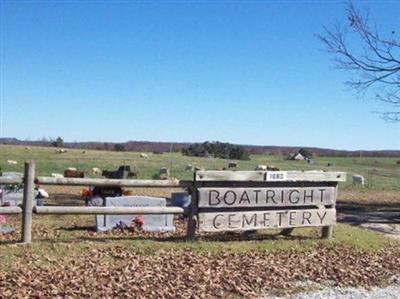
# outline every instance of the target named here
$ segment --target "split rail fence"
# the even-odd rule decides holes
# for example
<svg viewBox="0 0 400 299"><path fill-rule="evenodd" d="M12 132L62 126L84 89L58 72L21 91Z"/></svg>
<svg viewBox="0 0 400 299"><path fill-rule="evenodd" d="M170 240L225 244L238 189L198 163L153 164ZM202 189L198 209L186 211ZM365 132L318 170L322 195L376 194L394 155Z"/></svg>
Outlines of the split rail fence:
<svg viewBox="0 0 400 299"><path fill-rule="evenodd" d="M264 225L267 220L266 216L278 212L276 207L271 207L268 203L262 204L251 202L255 199L245 192L252 192L258 196L259 192L267 191L265 199L275 202L274 198L269 195L267 188L275 187L275 192L282 192L282 203L277 205L281 209L290 205L292 210L280 211L279 222L282 222L283 217L288 217L291 224L294 210L309 208L310 204L305 203L307 195L304 195L304 204L284 202L283 196L288 194L287 186L298 188L289 190L289 194L294 194L301 191L318 192L316 188L325 187L333 189L328 192L324 202L320 202L318 207L313 203L314 210L307 210L308 215L321 211L330 213L323 224L322 219L320 225L308 221L311 225L302 225L298 223L289 226L281 225L269 226L271 227L289 229L293 227L310 226L323 226L322 236L329 239L332 234L332 226L336 220L334 207L336 198L338 182L345 181L346 177L345 173L339 172L332 172L294 171L290 172L260 171L203 171L195 173L193 180L149 180L74 178L35 177L35 161L26 161L23 178L16 178L0 177L0 184L23 184L23 207L0 207L0 214L22 214L21 243L32 243L32 213L39 215L64 214L94 215L167 214L182 214L186 211L180 207L101 207L73 206L33 206L35 184L45 185L122 187L177 188L190 188L192 195L192 200L189 210L189 218L187 230L187 240L194 240L196 228L202 231L242 230L251 230L252 226L242 227L231 226L234 217L238 215L248 224L254 223L254 229L267 228L260 225L254 217L262 215ZM243 190L247 195L244 200L248 206L237 203L231 206L232 195L236 199L240 190L243 201ZM225 192L224 200L214 195L221 192ZM215 216L225 220L217 225ZM246 218L246 212L254 212L253 216L247 216L252 218ZM312 199L308 194L308 200ZM293 199L289 196L289 201Z"/></svg>

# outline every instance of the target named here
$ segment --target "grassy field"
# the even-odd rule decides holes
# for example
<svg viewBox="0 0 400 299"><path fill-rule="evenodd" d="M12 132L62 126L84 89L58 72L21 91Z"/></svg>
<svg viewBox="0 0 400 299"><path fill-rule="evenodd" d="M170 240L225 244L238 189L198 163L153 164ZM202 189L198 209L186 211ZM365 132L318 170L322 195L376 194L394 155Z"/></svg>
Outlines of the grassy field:
<svg viewBox="0 0 400 299"><path fill-rule="evenodd" d="M134 295L141 298L190 298L194 297L215 298L245 298L268 292L297 291L299 281L334 282L340 286L355 285L371 286L386 283L394 275L398 275L399 251L398 241L389 239L372 231L342 223L336 224L332 240L320 239L320 228L296 228L291 236L281 236L278 230L267 230L248 235L243 233L226 233L216 234L198 233L196 242L185 242L186 222L181 219L175 219L176 233L147 233L137 229L114 230L102 233L94 231L96 217L81 215L33 215L33 243L27 246L15 245L20 241L21 216L7 216L7 223L16 228L16 232L9 234L0 234L0 293L7 297L61 297L91 298L108 297L128 297ZM146 159L140 158L140 153L70 150L63 154L55 153L54 148L32 147L28 150L21 146L0 145L0 166L3 171L23 171L24 160L35 159L37 175L49 175L54 172L62 173L66 167L77 167L93 177L90 171L92 167L112 170L123 164L134 166L139 172L139 178L152 178L162 166L170 168L172 176L181 179L190 179L193 173L184 171L187 164L193 164L206 169L220 169L227 166L229 161L220 159L187 157L177 153L157 155L152 154ZM357 198L365 196L374 200L384 194L391 203L398 206L400 183L400 166L396 163L400 158L343 158L323 157L315 159L315 163L311 165L305 162L289 161L280 156L253 155L250 161L238 161L238 170L253 170L257 164L273 165L285 170L311 170L344 171L348 173L348 181L340 186L348 198L349 194ZM79 193L81 187L45 186L50 195L45 204L70 205L84 205ZM372 188L355 187L351 183L350 175L361 174L368 178L368 172L374 170ZM172 189L137 188L137 194L168 197ZM18 165L8 165L6 160L16 160Z"/></svg>
<svg viewBox="0 0 400 299"><path fill-rule="evenodd" d="M102 169L115 170L119 165L128 164L135 167L139 173L139 178L146 179L151 178L158 173L161 166L170 168L171 176L180 179L192 179L192 173L185 171L185 165L190 164L209 169L221 169L228 166L228 160L212 158L201 158L184 156L179 153L166 153L159 155L149 153L147 159L140 158L140 153L132 152L97 151L91 150L84 153L80 150L69 150L64 154L56 153L54 148L40 147L31 147L29 151L23 146L0 145L0 168L4 171L23 171L23 162L28 159L36 160L36 171L38 175L49 175L54 172L61 173L68 167L75 167L84 171L88 177L93 176L90 171L94 166ZM348 181L342 184L342 188L352 188L351 175L356 174L362 175L367 179L372 178L368 183L371 188L381 190L400 190L400 164L396 164L400 158L368 158L320 157L316 158L314 164L308 164L303 161L288 161L283 156L263 155L252 155L250 161L237 161L239 170L254 170L255 166L259 164L278 166L281 170L310 170L343 171L348 173ZM6 160L16 160L18 165L8 165ZM329 162L332 166L328 167Z"/></svg>

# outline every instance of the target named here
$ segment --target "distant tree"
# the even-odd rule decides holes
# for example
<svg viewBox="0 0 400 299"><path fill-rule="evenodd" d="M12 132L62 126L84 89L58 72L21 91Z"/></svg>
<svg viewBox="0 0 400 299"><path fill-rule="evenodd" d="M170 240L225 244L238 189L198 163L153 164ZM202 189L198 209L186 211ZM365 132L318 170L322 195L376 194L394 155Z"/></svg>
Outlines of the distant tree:
<svg viewBox="0 0 400 299"><path fill-rule="evenodd" d="M299 152L302 156L306 158L311 158L312 156L312 154L309 150L302 148L299 150Z"/></svg>
<svg viewBox="0 0 400 299"><path fill-rule="evenodd" d="M230 149L229 159L244 160L250 160L250 156L249 152L244 149L244 148L237 146Z"/></svg>
<svg viewBox="0 0 400 299"><path fill-rule="evenodd" d="M249 160L250 156L249 152L242 147L237 145L233 145L228 143L214 142L208 142L208 141L201 144L197 143L193 144L188 147L182 149L182 153L189 156L206 157L213 156L211 157L226 159L245 160Z"/></svg>
<svg viewBox="0 0 400 299"><path fill-rule="evenodd" d="M63 142L64 142L62 138L60 136L58 137L54 140L51 141L52 146L57 147L61 147L63 146Z"/></svg>
<svg viewBox="0 0 400 299"><path fill-rule="evenodd" d="M112 145L111 147L110 143L104 142L103 145L103 149L106 150L111 150L112 149Z"/></svg>
<svg viewBox="0 0 400 299"><path fill-rule="evenodd" d="M372 23L368 14L361 14L350 2L347 6L347 26L342 26L338 25L331 28L324 27L325 32L317 36L321 42L325 45L328 52L332 54L335 65L338 69L342 69L350 72L352 76L345 84L364 96L370 90L375 98L383 102L389 108L381 113L385 120L400 122L400 39L397 32L393 29L384 34L378 31L377 26Z"/></svg>
<svg viewBox="0 0 400 299"><path fill-rule="evenodd" d="M117 151L125 151L125 146L122 144L114 144L114 150Z"/></svg>

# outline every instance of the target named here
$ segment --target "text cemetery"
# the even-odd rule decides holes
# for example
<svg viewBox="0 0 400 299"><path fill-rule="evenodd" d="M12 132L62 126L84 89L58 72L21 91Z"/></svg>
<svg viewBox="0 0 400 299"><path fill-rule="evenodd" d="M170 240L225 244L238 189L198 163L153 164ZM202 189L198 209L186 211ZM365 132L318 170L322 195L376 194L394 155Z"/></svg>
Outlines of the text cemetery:
<svg viewBox="0 0 400 299"><path fill-rule="evenodd" d="M234 230L250 230L268 228L288 228L292 227L321 226L334 225L336 217L335 209L311 209L309 210L285 210L269 211L253 212L201 213L199 216L200 228L205 231Z"/></svg>

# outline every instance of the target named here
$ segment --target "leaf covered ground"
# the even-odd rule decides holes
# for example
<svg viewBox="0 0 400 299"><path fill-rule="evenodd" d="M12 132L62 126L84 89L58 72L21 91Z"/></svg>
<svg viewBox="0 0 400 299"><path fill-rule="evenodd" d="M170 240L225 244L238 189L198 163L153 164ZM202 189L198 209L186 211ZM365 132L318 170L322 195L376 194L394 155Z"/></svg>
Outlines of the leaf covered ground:
<svg viewBox="0 0 400 299"><path fill-rule="evenodd" d="M319 246L306 251L290 250L276 252L266 251L233 252L224 250L213 252L198 252L191 250L174 251L161 249L150 255L127 250L119 245L111 248L93 248L83 251L78 258L63 260L46 259L40 262L41 256L30 252L23 253L24 261L13 266L13 271L0 273L0 292L4 298L31 296L39 298L46 297L65 297L96 298L103 297L158 298L230 297L256 296L263 293L288 291L294 288L297 281L310 281L345 286L369 286L383 283L395 274L399 274L400 254L398 248L390 247L381 250L370 252L339 246Z"/></svg>
<svg viewBox="0 0 400 299"><path fill-rule="evenodd" d="M319 229L297 229L291 237L279 236L276 232L260 233L252 235L236 234L213 235L209 234L199 235L198 242L190 243L184 242L185 224L183 220L176 220L177 232L161 235L144 233L139 230L117 230L107 233L96 233L86 226L92 217L78 216L49 216L34 220L33 243L29 245L15 245L20 233L0 237L0 265L0 298L15 298L26 297L41 298L48 297L101 298L112 297L135 298L231 298L256 297L265 294L279 294L298 291L299 282L316 282L321 284L345 286L369 286L386 284L393 276L400 274L400 247L398 242L391 241L370 231L341 224L336 225L333 239L329 241L319 239Z"/></svg>

